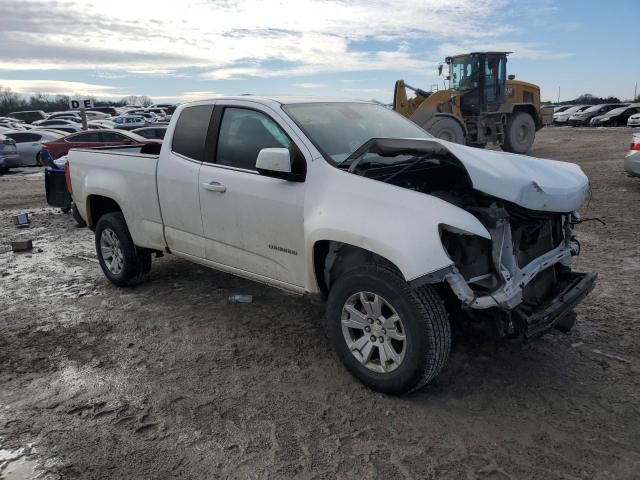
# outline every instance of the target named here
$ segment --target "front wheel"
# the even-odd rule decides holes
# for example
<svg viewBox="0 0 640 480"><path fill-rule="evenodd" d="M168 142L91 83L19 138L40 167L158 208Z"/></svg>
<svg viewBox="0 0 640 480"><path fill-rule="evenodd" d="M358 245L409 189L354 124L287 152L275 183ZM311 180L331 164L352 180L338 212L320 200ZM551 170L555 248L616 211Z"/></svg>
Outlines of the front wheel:
<svg viewBox="0 0 640 480"><path fill-rule="evenodd" d="M536 127L535 122L532 116L525 112L516 112L511 117L507 123L504 142L502 146L503 151L520 154L524 154L530 149L533 144L535 139Z"/></svg>
<svg viewBox="0 0 640 480"><path fill-rule="evenodd" d="M119 286L135 285L147 279L151 266L151 254L149 250L138 247L134 244L122 213L118 211L101 216L97 223L95 233L95 242L98 259L105 276L113 283Z"/></svg>
<svg viewBox="0 0 640 480"><path fill-rule="evenodd" d="M451 329L443 303L433 288L427 285L413 290L396 270L385 265L366 265L357 267L342 274L331 288L327 308L327 325L329 335L340 359L354 376L373 389L386 393L399 394L419 389L435 378L443 367L448 357L451 343Z"/></svg>
<svg viewBox="0 0 640 480"><path fill-rule="evenodd" d="M427 131L435 137L447 141L460 144L465 144L465 136L463 128L459 122L453 118L448 116L436 116L427 122L422 128Z"/></svg>

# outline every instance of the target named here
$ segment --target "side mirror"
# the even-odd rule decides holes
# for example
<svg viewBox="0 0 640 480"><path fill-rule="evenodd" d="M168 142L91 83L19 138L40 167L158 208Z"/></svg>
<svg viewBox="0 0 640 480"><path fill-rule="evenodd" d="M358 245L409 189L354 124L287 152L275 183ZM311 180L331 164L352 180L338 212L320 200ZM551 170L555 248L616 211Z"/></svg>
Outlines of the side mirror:
<svg viewBox="0 0 640 480"><path fill-rule="evenodd" d="M259 153L256 162L256 169L261 175L288 180L292 175L292 169L290 151L286 148L262 148Z"/></svg>

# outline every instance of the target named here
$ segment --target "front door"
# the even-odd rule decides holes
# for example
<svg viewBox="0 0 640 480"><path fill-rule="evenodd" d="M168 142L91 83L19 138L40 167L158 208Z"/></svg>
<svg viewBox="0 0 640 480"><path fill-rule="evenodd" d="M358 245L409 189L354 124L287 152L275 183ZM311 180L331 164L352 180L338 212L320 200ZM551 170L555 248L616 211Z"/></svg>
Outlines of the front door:
<svg viewBox="0 0 640 480"><path fill-rule="evenodd" d="M304 183L287 181L261 175L254 169L258 153L262 148L289 147L295 135L283 122L277 120L278 114L263 107L247 108L248 103L237 102L220 107L219 133L213 161L202 163L200 171L200 200L204 233L206 258L213 262L237 270L298 286L305 285L304 230Z"/></svg>

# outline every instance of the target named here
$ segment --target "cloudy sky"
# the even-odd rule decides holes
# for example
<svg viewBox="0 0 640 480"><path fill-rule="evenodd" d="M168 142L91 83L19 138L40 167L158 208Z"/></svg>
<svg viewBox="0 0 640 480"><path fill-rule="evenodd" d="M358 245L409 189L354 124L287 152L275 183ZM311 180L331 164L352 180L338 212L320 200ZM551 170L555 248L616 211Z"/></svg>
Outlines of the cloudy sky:
<svg viewBox="0 0 640 480"><path fill-rule="evenodd" d="M191 100L225 94L284 94L338 96L390 101L395 80L402 78L408 83L428 89L443 80L437 76L437 65L444 56L473 50L498 49L513 51L508 67L510 73L541 86L544 99L555 99L559 91L564 100L585 92L631 98L636 80L640 82L638 39L640 0L619 0L607 3L591 0L176 0L0 0L0 85L25 94L37 92L92 95L116 99L129 94L148 95L158 102Z"/></svg>

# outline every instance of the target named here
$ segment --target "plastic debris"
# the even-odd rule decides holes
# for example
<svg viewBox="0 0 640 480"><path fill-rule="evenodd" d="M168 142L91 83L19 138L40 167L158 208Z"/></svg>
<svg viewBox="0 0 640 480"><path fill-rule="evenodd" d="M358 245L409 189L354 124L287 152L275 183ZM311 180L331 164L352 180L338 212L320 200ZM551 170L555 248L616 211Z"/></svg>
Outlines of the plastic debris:
<svg viewBox="0 0 640 480"><path fill-rule="evenodd" d="M30 221L28 213L24 213L13 216L14 224L19 228L25 228L30 226Z"/></svg>
<svg viewBox="0 0 640 480"><path fill-rule="evenodd" d="M253 296L251 295L240 294L236 294L228 297L229 302L234 303L252 303L253 301Z"/></svg>
<svg viewBox="0 0 640 480"><path fill-rule="evenodd" d="M13 252L17 252L30 250L33 248L33 244L31 239L27 239L29 240L15 240L11 241L11 245L12 249Z"/></svg>

